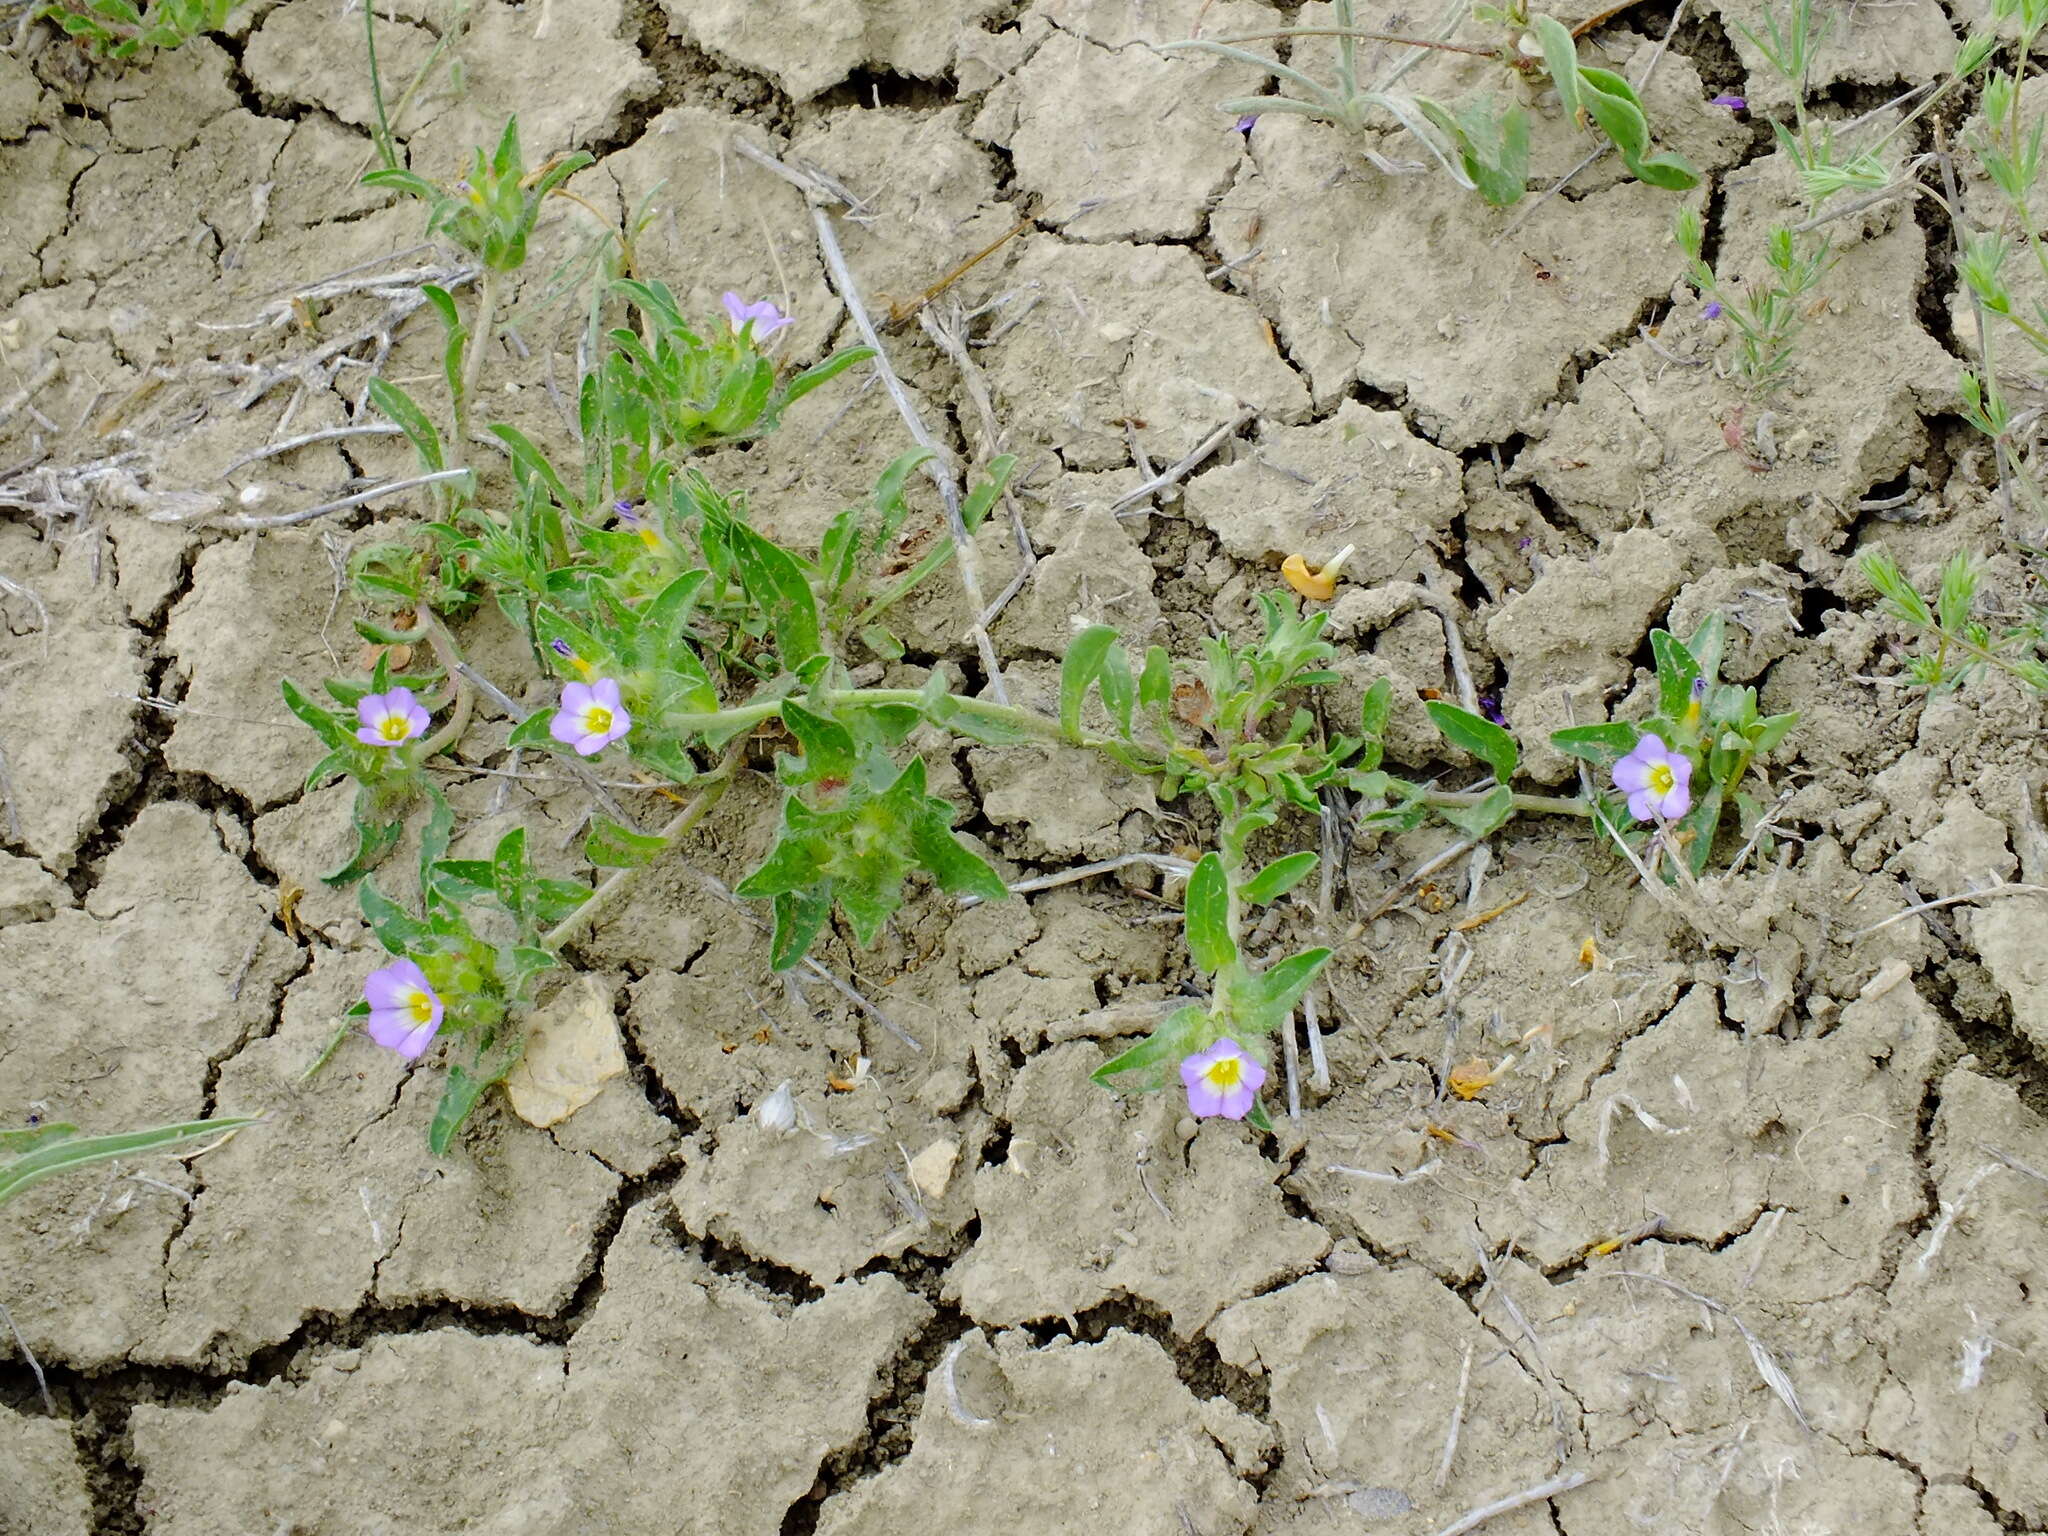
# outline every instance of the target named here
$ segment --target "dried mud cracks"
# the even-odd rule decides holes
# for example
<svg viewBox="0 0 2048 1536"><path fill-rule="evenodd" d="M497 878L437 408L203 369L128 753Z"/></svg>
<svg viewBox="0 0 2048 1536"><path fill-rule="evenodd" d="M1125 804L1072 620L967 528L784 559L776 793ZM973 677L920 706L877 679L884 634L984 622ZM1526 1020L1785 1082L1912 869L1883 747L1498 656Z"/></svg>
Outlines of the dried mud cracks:
<svg viewBox="0 0 2048 1536"><path fill-rule="evenodd" d="M1333 717L1374 677L1450 689L1445 624L1529 740L1636 687L1647 627L1731 615L1730 673L1808 720L1780 781L1790 857L1715 885L1689 920L1637 892L1570 829L1518 826L1499 839L1480 905L1530 898L1466 936L1421 905L1368 924L1333 970L1332 1079L1277 1146L1093 1090L1086 1073L1188 979L1147 892L1106 882L955 916L924 898L874 953L831 952L922 1051L816 995L799 1011L769 982L763 946L702 883L744 870L769 835L769 796L743 786L718 841L670 863L581 950L590 1006L618 1017L627 1070L548 1132L493 1108L449 1160L423 1151L433 1086L364 1047L299 1083L369 962L350 901L319 886L343 832L339 792L297 793L311 754L277 707L274 681L351 665L332 571L361 522L254 536L146 514L303 506L406 466L388 439L357 437L219 473L272 438L344 424L363 376L320 347L352 332L398 378L433 366L375 284L334 297L311 331L246 322L305 281L361 263L418 264L415 217L353 189L369 108L352 17L325 0L247 6L234 32L123 74L0 56L0 342L28 391L0 407L0 457L50 516L0 523L0 570L41 597L0 635L7 850L0 858L0 1121L41 1113L101 1128L260 1108L270 1123L203 1158L44 1185L0 1216L0 1301L49 1375L53 1414L19 1362L0 1371L0 1533L367 1532L1438 1531L1471 1508L1578 1468L1588 1483L1487 1523L1492 1536L1824 1531L1979 1536L2048 1524L2048 1206L2042 897L1951 908L1845 941L1916 900L1999 878L2048 883L2038 705L1994 682L1930 704L1863 680L1884 658L1848 555L1881 537L1911 569L2002 532L1947 405L1950 288L1910 210L1875 208L1850 235L1793 391L1737 453L1724 432L1734 403L1663 238L1672 202L1597 167L1515 232L1434 177L1382 177L1332 130L1281 117L1236 135L1209 108L1259 77L1147 44L1278 24L1261 4L694 0L640 16L613 0L472 8L464 97L423 95L408 121L414 164L442 173L516 107L531 146L600 151L578 190L615 208L662 188L640 255L700 311L725 287L778 294L797 317L792 353L819 354L842 324L799 195L725 149L735 132L871 193L875 220L844 235L868 293L908 296L1032 208L1036 224L962 288L983 315L969 379L911 331L897 362L964 456L1017 449L1036 570L995 631L1013 695L1043 703L1072 623L1104 619L1188 653L1212 620L1239 629L1281 555L1358 545L1332 624L1347 650ZM1007 871L1173 845L1178 823L1139 788L1065 756L939 747L935 783ZM1717 89L1765 95L1725 28L1753 5L1698 6L1646 92L1675 147L1718 174L1708 213L1736 266L1789 194L1765 137L1703 101ZM788 538L810 538L903 441L879 390L812 397L777 439L708 466ZM1930 0L1850 18L1817 84L1846 106L1940 66L1955 29ZM523 820L565 868L583 805L572 787L472 776L453 792L474 843ZM560 439L550 391L572 366L574 322L527 293L498 413ZM1464 1056L1548 1026L1521 1071L1472 1104L1440 1099L1448 1020ZM1237 438L1174 499L1112 515L1129 490L1233 419ZM1438 844L1421 837L1352 855L1356 911ZM386 70L405 78L434 47L438 13L402 5L385 29ZM914 613L913 654L964 661L955 596ZM772 1136L746 1112L790 1079L808 1129ZM486 674L519 676L516 642L485 622L464 638ZM503 767L503 722L482 722L464 758ZM1391 749L1427 763L1419 710L1403 709ZM1619 22L1599 34L1619 68L1651 45ZM1017 554L992 526L983 579L1008 580ZM824 1082L863 1051L876 1069L851 1095ZM1578 153L1554 122L1536 147L1551 172ZM571 251L564 220L533 270Z"/></svg>

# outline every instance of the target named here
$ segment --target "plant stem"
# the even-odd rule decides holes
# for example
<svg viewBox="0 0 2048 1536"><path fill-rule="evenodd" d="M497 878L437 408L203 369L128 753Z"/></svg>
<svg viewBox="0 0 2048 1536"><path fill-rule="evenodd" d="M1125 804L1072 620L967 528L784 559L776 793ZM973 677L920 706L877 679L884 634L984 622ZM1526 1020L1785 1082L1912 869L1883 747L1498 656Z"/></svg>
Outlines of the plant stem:
<svg viewBox="0 0 2048 1536"><path fill-rule="evenodd" d="M1057 722L1024 709L981 700L954 699L957 711L1007 726L1051 744L1072 744L1097 749L1108 743L1088 736L1071 743L1062 733ZM779 698L712 712L669 717L666 726L680 734L709 733L724 735L744 731L778 714L785 700ZM849 689L831 693L819 701L822 705L858 708L897 705L919 706L927 701L921 689Z"/></svg>
<svg viewBox="0 0 2048 1536"><path fill-rule="evenodd" d="M423 743L421 759L423 763L456 744L468 726L474 707L474 691L467 678L453 640L435 614L428 610L424 615L428 641L438 660L456 686L454 707L447 722Z"/></svg>
<svg viewBox="0 0 2048 1536"><path fill-rule="evenodd" d="M1592 815L1588 802L1579 797L1545 796L1516 793L1511 796L1514 810L1585 817ZM1428 792L1422 798L1425 804L1442 807L1469 807L1480 803L1487 798L1486 792Z"/></svg>
<svg viewBox="0 0 2048 1536"><path fill-rule="evenodd" d="M454 406L456 433L455 452L466 455L469 416L479 382L484 355L494 331L502 276L496 269L485 265L478 283L477 318L464 355L460 391Z"/></svg>
<svg viewBox="0 0 2048 1536"><path fill-rule="evenodd" d="M744 740L733 742L716 768L699 780L695 797L662 827L657 835L671 842L691 830L722 798L741 762L744 752ZM615 902L647 865L616 870L572 913L540 938L540 947L556 953L590 928L600 913Z"/></svg>

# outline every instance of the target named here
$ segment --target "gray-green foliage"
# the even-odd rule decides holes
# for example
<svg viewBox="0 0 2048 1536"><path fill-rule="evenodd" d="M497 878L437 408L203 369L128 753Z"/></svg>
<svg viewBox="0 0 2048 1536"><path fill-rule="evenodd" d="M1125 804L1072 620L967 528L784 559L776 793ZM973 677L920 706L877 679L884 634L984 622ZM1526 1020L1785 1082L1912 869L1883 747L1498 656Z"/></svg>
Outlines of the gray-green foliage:
<svg viewBox="0 0 2048 1536"><path fill-rule="evenodd" d="M133 0L48 0L35 13L104 57L126 60L146 49L173 49L205 33L220 30L240 0L148 0L142 5Z"/></svg>
<svg viewBox="0 0 2048 1536"><path fill-rule="evenodd" d="M1294 114L1322 119L1353 130L1365 129L1382 113L1396 121L1455 182L1495 206L1511 206L1525 194L1528 179L1529 117L1519 102L1500 103L1487 93L1450 105L1421 95L1361 84L1355 48L1362 38L1432 47L1431 41L1406 39L1357 27L1352 0L1333 0L1334 26L1295 28L1214 40L1196 39L1168 46L1203 51L1259 68L1300 94L1235 98L1219 103L1221 110L1243 116ZM1518 0L1504 9L1482 8L1473 14L1501 25L1503 42L1493 49L1458 49L1495 58L1517 79L1545 68L1571 120L1597 126L1641 181L1677 191L1696 186L1699 174L1678 154L1654 151L1644 107L1633 86L1617 73L1580 64L1572 33L1552 17L1529 17ZM1334 36L1338 55L1334 81L1322 82L1293 67L1245 50L1240 44L1264 39Z"/></svg>
<svg viewBox="0 0 2048 1536"><path fill-rule="evenodd" d="M221 1117L167 1125L133 1132L81 1135L75 1125L56 1121L22 1128L0 1129L0 1205L48 1177L116 1159L161 1154L192 1143L214 1139L257 1122L254 1117Z"/></svg>
<svg viewBox="0 0 2048 1536"><path fill-rule="evenodd" d="M1905 657L1907 676L1915 683L1937 693L1955 687L1988 666L2006 672L2036 688L2048 692L2048 667L2039 659L2045 630L2038 612L2031 621L1995 630L1975 617L1982 572L1978 559L1968 551L1957 551L1944 566L1932 604L1917 590L1887 551L1874 550L1860 556L1860 567L1879 595L1881 608L1887 615L1919 637L1919 647Z"/></svg>

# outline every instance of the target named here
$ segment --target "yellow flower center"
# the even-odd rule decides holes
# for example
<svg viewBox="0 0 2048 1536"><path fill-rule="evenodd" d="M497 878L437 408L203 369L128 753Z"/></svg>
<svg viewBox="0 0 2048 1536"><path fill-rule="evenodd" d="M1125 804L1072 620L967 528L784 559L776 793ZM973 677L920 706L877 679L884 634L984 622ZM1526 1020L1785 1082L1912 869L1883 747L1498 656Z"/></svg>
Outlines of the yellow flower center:
<svg viewBox="0 0 2048 1536"><path fill-rule="evenodd" d="M593 735L602 735L610 732L613 722L613 712L602 705L592 704L585 709L583 722L585 733Z"/></svg>
<svg viewBox="0 0 2048 1536"><path fill-rule="evenodd" d="M432 1022L434 1005L434 998L429 992L415 989L410 995L404 1006L416 1025L424 1026Z"/></svg>
<svg viewBox="0 0 2048 1536"><path fill-rule="evenodd" d="M1675 777L1669 764L1660 762L1649 768L1647 776L1647 786L1660 798L1668 795L1675 787Z"/></svg>
<svg viewBox="0 0 2048 1536"><path fill-rule="evenodd" d="M1212 1087L1221 1092L1236 1088L1242 1076L1242 1059L1236 1056L1227 1056L1207 1066L1204 1074Z"/></svg>
<svg viewBox="0 0 2048 1536"><path fill-rule="evenodd" d="M407 739L411 729L409 720L399 713L393 712L384 715L377 727L378 734L387 742L400 743Z"/></svg>

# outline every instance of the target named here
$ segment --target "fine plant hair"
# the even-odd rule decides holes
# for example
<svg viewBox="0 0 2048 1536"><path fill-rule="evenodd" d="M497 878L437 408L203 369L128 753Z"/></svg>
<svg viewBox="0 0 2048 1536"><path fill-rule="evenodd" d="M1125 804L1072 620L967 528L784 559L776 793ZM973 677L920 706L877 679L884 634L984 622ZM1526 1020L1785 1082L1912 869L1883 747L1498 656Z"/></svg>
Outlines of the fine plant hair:
<svg viewBox="0 0 2048 1536"><path fill-rule="evenodd" d="M1528 189L1529 119L1525 107L1511 100L1503 107L1487 92L1453 105L1391 88L1421 52L1396 66L1379 86L1360 84L1356 46L1361 39L1494 59L1515 82L1547 75L1569 119L1595 125L1621 155L1631 173L1648 184L1680 191L1696 186L1700 176L1680 155L1652 151L1650 128L1637 90L1619 74L1580 63L1574 33L1551 16L1530 16L1522 0L1513 0L1504 8L1480 7L1473 16L1496 25L1501 41L1484 48L1357 27L1352 0L1333 0L1334 26L1294 27L1217 39L1191 39L1165 48L1201 51L1255 67L1301 92L1299 96L1263 95L1225 100L1218 109L1242 117L1291 114L1316 118L1356 132L1375 126L1375 114L1384 113L1398 123L1452 180L1497 208L1516 204ZM1337 45L1336 79L1327 83L1241 47L1249 41L1333 37ZM1374 155L1383 170L1392 166Z"/></svg>

